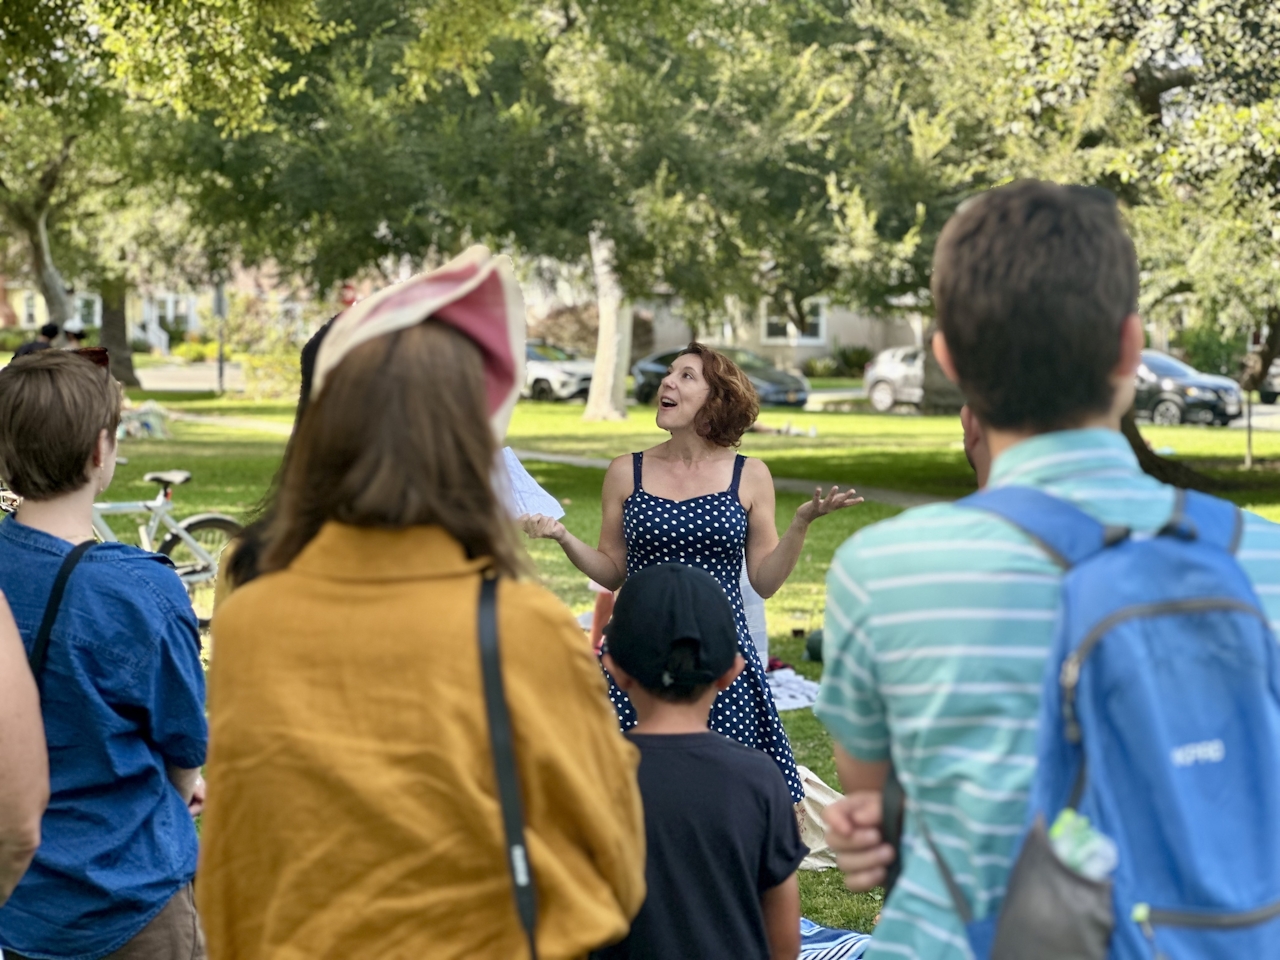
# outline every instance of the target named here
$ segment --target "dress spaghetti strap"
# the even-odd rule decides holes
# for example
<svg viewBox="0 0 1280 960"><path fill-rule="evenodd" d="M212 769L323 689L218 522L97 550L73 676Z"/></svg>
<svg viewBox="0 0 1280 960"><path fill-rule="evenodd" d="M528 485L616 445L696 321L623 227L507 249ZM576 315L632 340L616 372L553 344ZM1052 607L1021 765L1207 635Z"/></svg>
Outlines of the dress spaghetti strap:
<svg viewBox="0 0 1280 960"><path fill-rule="evenodd" d="M736 499L739 497L739 485L742 472L746 459L744 455L738 454L735 459L733 475L731 486L727 492Z"/></svg>
<svg viewBox="0 0 1280 960"><path fill-rule="evenodd" d="M634 488L633 493L637 493L642 491L642 476L643 452L633 452L633 468Z"/></svg>

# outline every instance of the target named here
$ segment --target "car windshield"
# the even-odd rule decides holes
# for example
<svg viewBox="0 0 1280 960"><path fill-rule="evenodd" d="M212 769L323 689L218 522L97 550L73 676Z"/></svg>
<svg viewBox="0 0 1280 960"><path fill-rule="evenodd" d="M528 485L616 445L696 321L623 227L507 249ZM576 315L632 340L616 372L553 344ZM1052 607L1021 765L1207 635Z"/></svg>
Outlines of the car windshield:
<svg viewBox="0 0 1280 960"><path fill-rule="evenodd" d="M776 367L762 357L748 351L737 349L724 349L719 351L725 356L745 371L773 371Z"/></svg>
<svg viewBox="0 0 1280 960"><path fill-rule="evenodd" d="M548 344L534 345L530 344L528 348L528 359L551 361L564 361L573 359L570 354L558 347Z"/></svg>
<svg viewBox="0 0 1280 960"><path fill-rule="evenodd" d="M1197 373L1195 369L1176 359L1166 354L1152 351L1143 351L1142 356L1143 362L1154 375L1161 377L1184 377L1193 376Z"/></svg>

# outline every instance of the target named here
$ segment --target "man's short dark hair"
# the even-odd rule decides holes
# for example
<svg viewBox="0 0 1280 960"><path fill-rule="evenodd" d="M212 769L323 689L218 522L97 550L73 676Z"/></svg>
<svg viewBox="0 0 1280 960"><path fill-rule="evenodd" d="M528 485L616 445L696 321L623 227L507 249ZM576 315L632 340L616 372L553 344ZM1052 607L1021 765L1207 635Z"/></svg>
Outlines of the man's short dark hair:
<svg viewBox="0 0 1280 960"><path fill-rule="evenodd" d="M1124 229L1114 197L1105 190L1026 180L990 191L964 204L942 230L935 251L932 284L938 326L943 334L967 402L982 422L999 429L1021 429L1039 432L1068 428L1110 409L1114 391L1109 378L1119 361L1122 320L1137 310L1138 272L1134 247Z"/></svg>
<svg viewBox="0 0 1280 960"><path fill-rule="evenodd" d="M39 332L41 336L51 340L57 337L59 332L59 326L55 323L46 323L41 327Z"/></svg>
<svg viewBox="0 0 1280 960"><path fill-rule="evenodd" d="M72 352L47 349L14 360L0 371L0 474L15 493L30 500L45 500L80 489L89 479L87 466L103 429L113 438L120 419L122 400L120 389L107 370Z"/></svg>

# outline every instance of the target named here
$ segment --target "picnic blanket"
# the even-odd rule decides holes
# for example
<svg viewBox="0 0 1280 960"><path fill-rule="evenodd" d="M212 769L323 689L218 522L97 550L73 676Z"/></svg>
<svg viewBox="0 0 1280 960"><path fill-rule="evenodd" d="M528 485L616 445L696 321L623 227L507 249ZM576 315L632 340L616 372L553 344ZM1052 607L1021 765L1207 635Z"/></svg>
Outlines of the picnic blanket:
<svg viewBox="0 0 1280 960"><path fill-rule="evenodd" d="M863 957L872 942L872 935L863 933L823 927L806 918L800 920L801 930L801 945L798 960L856 960Z"/></svg>
<svg viewBox="0 0 1280 960"><path fill-rule="evenodd" d="M765 675L778 712L812 707L816 700L819 688L819 684L797 674L795 670L788 668L781 668L770 671Z"/></svg>

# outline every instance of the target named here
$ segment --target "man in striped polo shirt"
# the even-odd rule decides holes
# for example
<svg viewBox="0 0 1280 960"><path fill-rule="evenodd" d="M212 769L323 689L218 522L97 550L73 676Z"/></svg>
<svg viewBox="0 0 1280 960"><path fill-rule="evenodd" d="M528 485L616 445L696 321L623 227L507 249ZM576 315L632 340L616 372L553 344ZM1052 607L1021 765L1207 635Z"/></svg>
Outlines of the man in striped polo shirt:
<svg viewBox="0 0 1280 960"><path fill-rule="evenodd" d="M838 550L828 576L823 683L815 710L834 736L845 798L828 810L829 836L850 887L865 890L882 882L894 852L880 839L880 791L891 759L909 799L899 879L886 905L868 958L962 959L970 955L964 931L920 828L921 817L978 918L999 911L1024 817L1035 761L1038 704L1059 598L1060 570L1031 539L995 515L946 503L918 508L860 531ZM1118 427L1130 405L1144 336L1137 311L1137 261L1112 197L1104 192L1025 180L987 193L964 205L943 231L937 246L932 280L938 324L934 350L944 371L961 385L993 456L989 486L1028 485L1070 501L1105 524L1154 534L1171 518L1175 490L1145 475ZM1239 557L1274 625L1280 620L1280 527L1248 514Z"/></svg>

